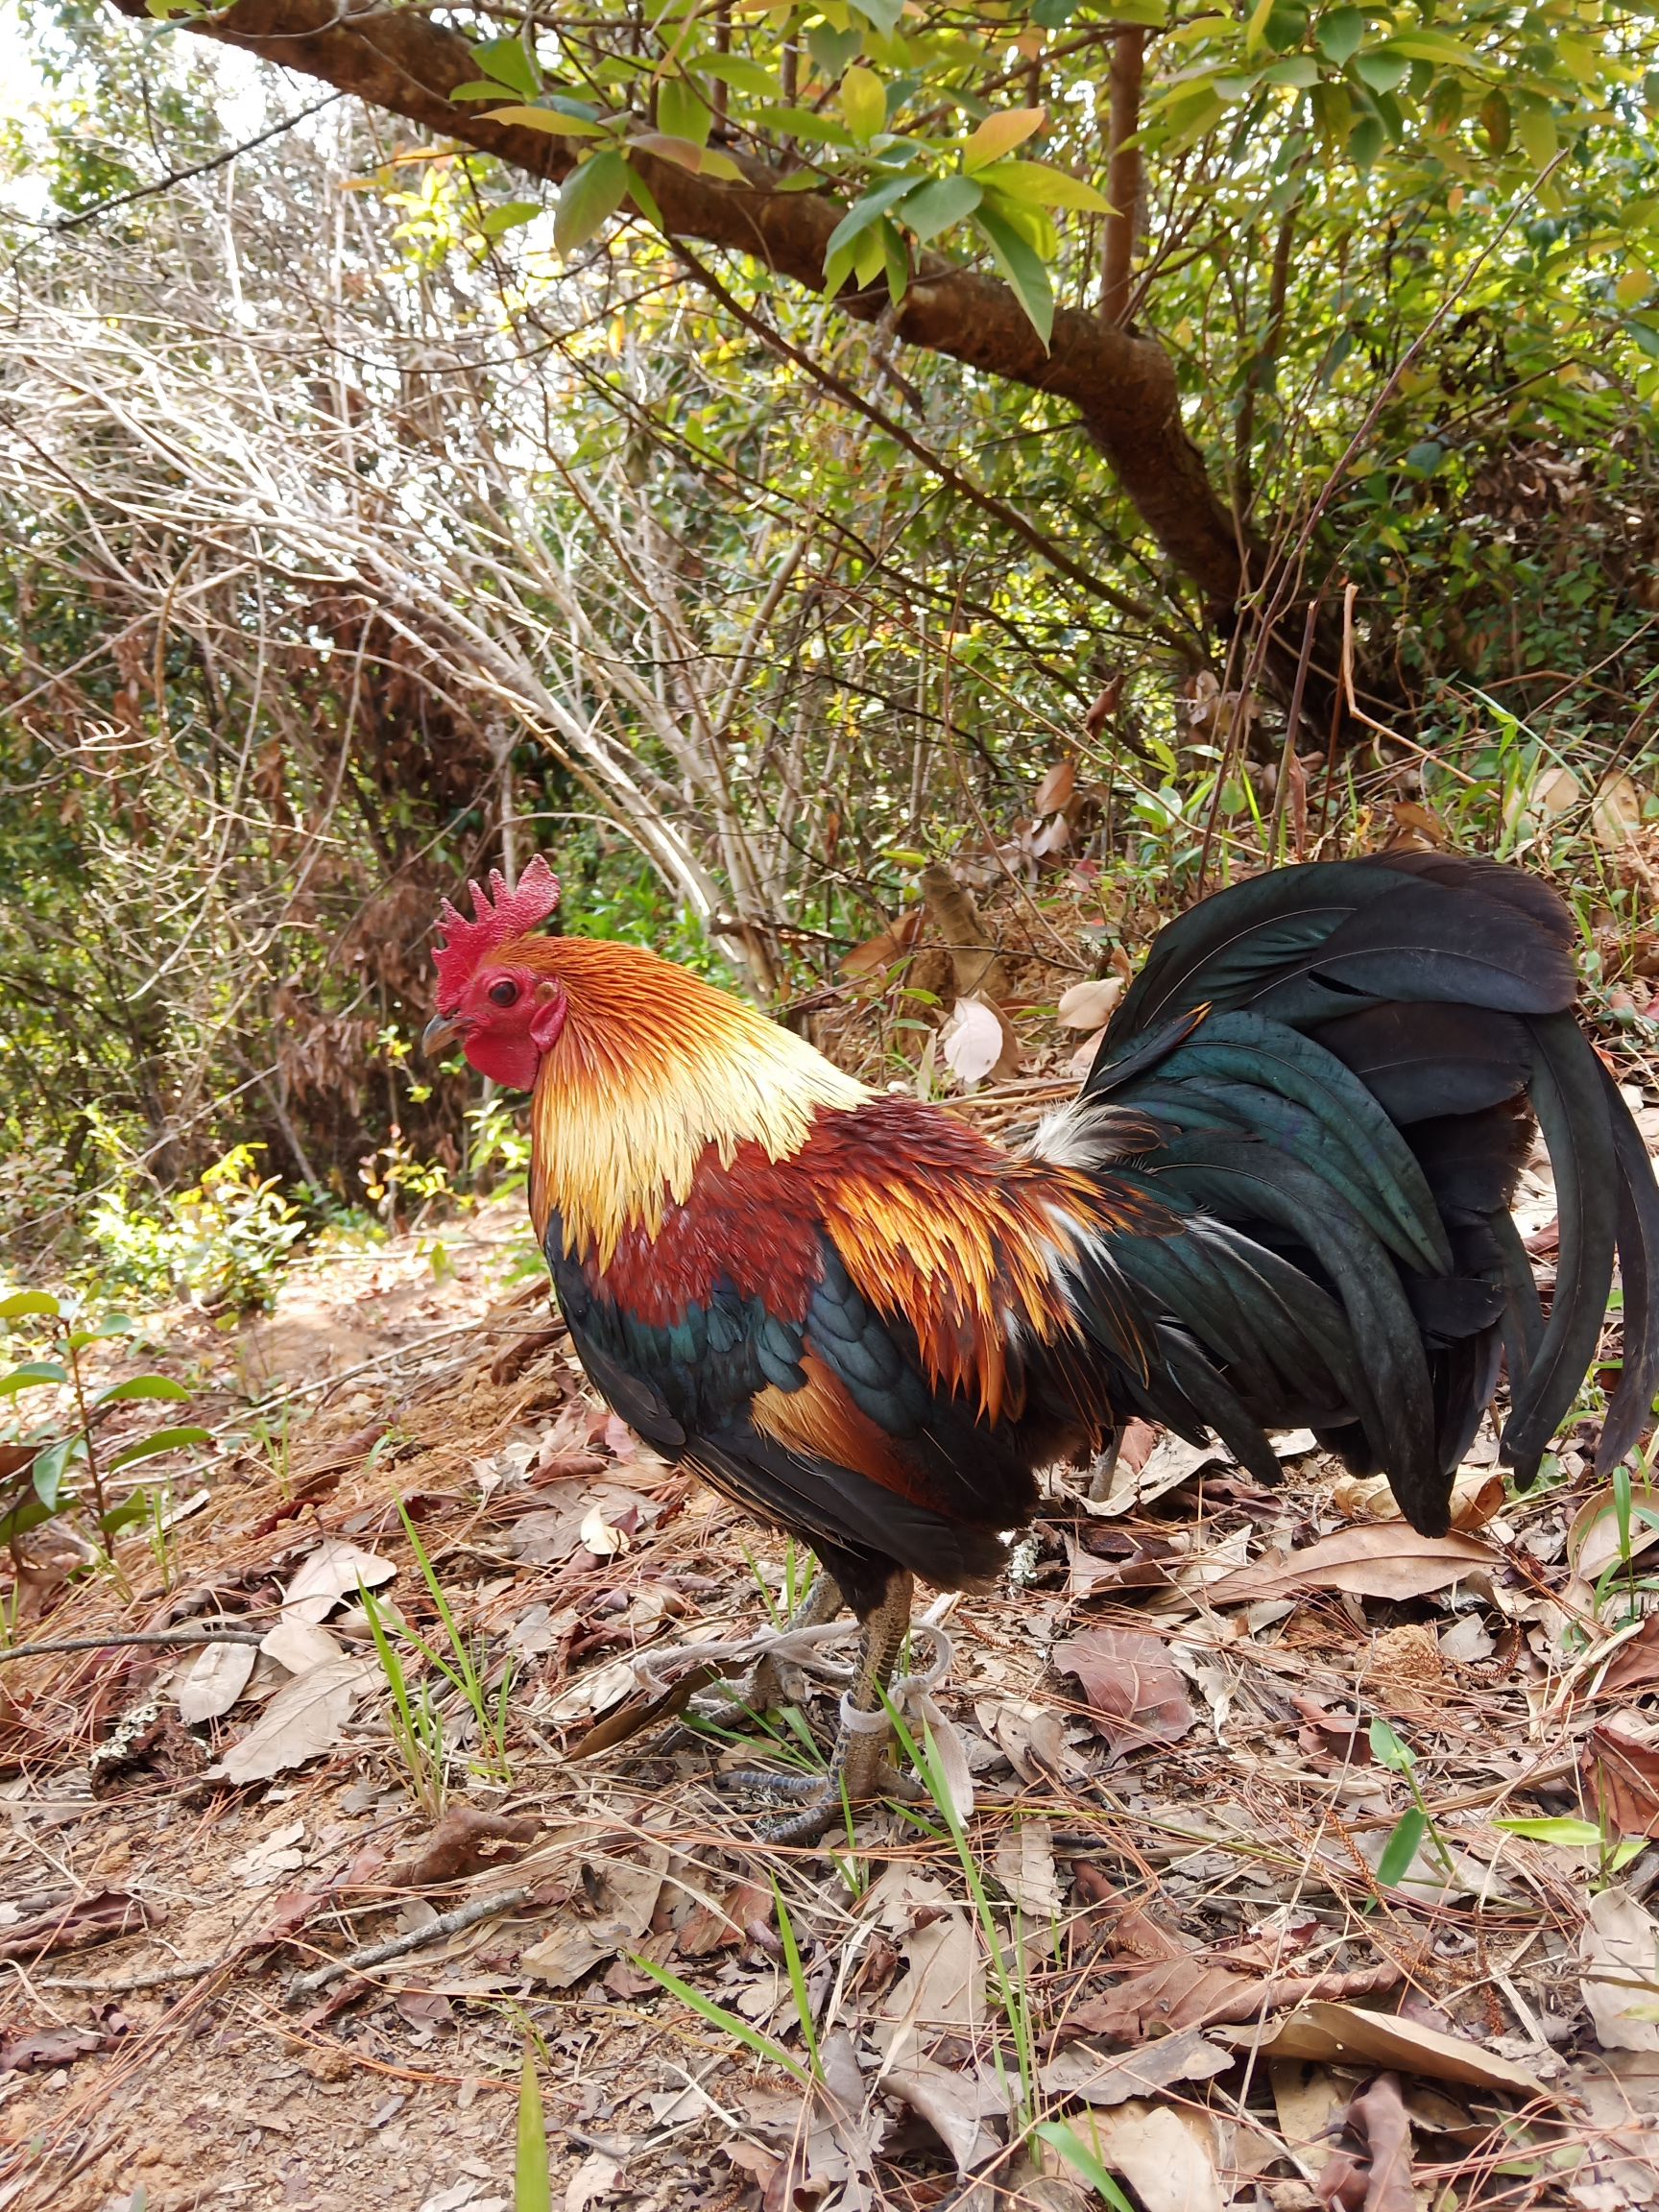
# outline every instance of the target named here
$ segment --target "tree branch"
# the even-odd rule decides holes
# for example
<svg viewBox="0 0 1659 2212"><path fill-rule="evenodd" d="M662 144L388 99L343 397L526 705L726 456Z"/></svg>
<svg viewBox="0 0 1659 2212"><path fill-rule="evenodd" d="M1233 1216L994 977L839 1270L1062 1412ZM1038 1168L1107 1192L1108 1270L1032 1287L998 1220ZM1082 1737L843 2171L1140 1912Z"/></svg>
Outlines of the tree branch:
<svg viewBox="0 0 1659 2212"><path fill-rule="evenodd" d="M1139 229L1143 184L1142 160L1138 136L1143 71L1145 33L1142 29L1124 27L1115 36L1109 73L1109 167L1107 194L1114 211L1106 218L1100 316L1103 325L1114 329L1127 324L1130 303L1133 257Z"/></svg>
<svg viewBox="0 0 1659 2212"><path fill-rule="evenodd" d="M990 374L1071 402L1163 552L1219 608L1233 605L1243 584L1236 527L1182 421L1173 365L1161 347L1075 309L1059 310L1047 352L1006 284L926 253L894 323L899 337ZM587 149L585 142L497 123L447 95L479 73L469 41L414 9L348 9L331 0L240 0L226 12L189 22L188 30L307 75L554 183L571 174ZM670 234L744 252L814 292L821 287L826 243L846 209L827 194L778 190L779 176L763 162L738 156L742 182L714 181L652 156L637 159ZM874 323L886 307L885 288L843 291L838 304L853 317ZM142 0L114 0L123 14L148 21Z"/></svg>

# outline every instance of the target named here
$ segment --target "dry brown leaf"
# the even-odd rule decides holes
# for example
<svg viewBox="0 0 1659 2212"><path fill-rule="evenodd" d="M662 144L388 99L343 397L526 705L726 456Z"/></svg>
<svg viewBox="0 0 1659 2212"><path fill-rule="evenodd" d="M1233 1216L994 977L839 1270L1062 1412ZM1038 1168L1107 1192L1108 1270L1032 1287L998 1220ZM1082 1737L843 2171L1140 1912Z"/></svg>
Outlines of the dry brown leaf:
<svg viewBox="0 0 1659 2212"><path fill-rule="evenodd" d="M582 1878L568 1904L561 1908L562 1923L555 1932L521 1954L520 1967L556 1990L568 1987L598 1963L635 1947L648 1931L661 1892L668 1858L666 1851L653 1848L642 1863L601 1855L589 1855L582 1863Z"/></svg>
<svg viewBox="0 0 1659 2212"><path fill-rule="evenodd" d="M1213 2126L1207 2114L1190 2114L1138 2099L1094 2116L1087 2135L1104 2166L1127 2181L1147 2212L1221 2212L1226 2200L1217 2167Z"/></svg>
<svg viewBox="0 0 1659 2212"><path fill-rule="evenodd" d="M1615 1652L1596 1687L1594 1694L1597 1697L1627 1695L1659 1684L1659 1614L1650 1614L1645 1618L1640 1626Z"/></svg>
<svg viewBox="0 0 1659 2212"><path fill-rule="evenodd" d="M1074 763L1069 759L1061 759L1050 766L1043 778L1034 796L1032 804L1034 814L1042 816L1063 809L1069 805L1075 792L1076 775Z"/></svg>
<svg viewBox="0 0 1659 2212"><path fill-rule="evenodd" d="M499 1846L528 1846L541 1832L541 1822L534 1815L511 1815L467 1805L447 1808L419 1849L389 1866L382 1878L388 1887L423 1889L455 1881L510 1859L515 1853Z"/></svg>
<svg viewBox="0 0 1659 2212"><path fill-rule="evenodd" d="M698 1899L677 1932L677 1950L684 1959L703 1958L722 1949L741 1948L753 1940L750 1931L755 1924L764 1927L773 1913L773 1896L751 1883L735 1886L723 1901Z"/></svg>
<svg viewBox="0 0 1659 2212"><path fill-rule="evenodd" d="M914 947L926 918L926 908L919 903L904 911L893 925L850 950L839 963L839 974L852 979L884 978L890 970Z"/></svg>
<svg viewBox="0 0 1659 2212"><path fill-rule="evenodd" d="M49 2071L74 2063L78 2058L104 2050L115 2040L113 2033L95 2029L65 2026L24 2036L14 2042L0 2047L0 2074Z"/></svg>
<svg viewBox="0 0 1659 2212"><path fill-rule="evenodd" d="M1044 1820L1022 1820L999 1839L993 1856L993 1871L1011 1900L1028 1916L1046 1922L1060 1914L1063 1900L1055 1867L1053 1844L1049 1825Z"/></svg>
<svg viewBox="0 0 1659 2212"><path fill-rule="evenodd" d="M1050 2096L1078 2098L1095 2106L1110 2106L1135 2098L1157 2094L1179 2081L1203 2080L1226 2070L1235 2060L1235 2054L1208 2041L1196 2029L1151 2037L1142 2046L1125 2053L1107 2053L1089 2039L1068 2044L1041 2068L1041 2085Z"/></svg>
<svg viewBox="0 0 1659 2212"><path fill-rule="evenodd" d="M279 1689L252 1728L226 1750L219 1772L237 1786L269 1778L333 1748L358 1698L377 1672L374 1661L349 1656L333 1660L294 1677Z"/></svg>
<svg viewBox="0 0 1659 2212"><path fill-rule="evenodd" d="M283 1611L286 1618L320 1623L347 1595L355 1595L359 1582L373 1590L393 1578L397 1571L395 1564L343 1539L327 1538L304 1560L284 1593Z"/></svg>
<svg viewBox="0 0 1659 2212"><path fill-rule="evenodd" d="M340 1641L325 1629L307 1619L281 1619L264 1638L258 1648L291 1674L300 1674L349 1654Z"/></svg>
<svg viewBox="0 0 1659 2212"><path fill-rule="evenodd" d="M1640 1724L1632 1715L1622 1728L1616 1719L1596 1725L1578 1753L1580 1789L1594 1806L1603 1834L1624 1838L1659 1836L1659 1745L1639 1739L1633 1731Z"/></svg>
<svg viewBox="0 0 1659 2212"><path fill-rule="evenodd" d="M1082 981L1069 987L1058 1001L1057 1017L1061 1024L1069 1028L1094 1031L1102 1029L1123 996L1124 984L1116 974L1106 977Z"/></svg>
<svg viewBox="0 0 1659 2212"><path fill-rule="evenodd" d="M0 1960L33 1960L48 1952L67 1949L142 1929L146 1923L146 1911L137 1898L124 1891L96 1890L68 1903L56 1905L23 1921L0 1929Z"/></svg>
<svg viewBox="0 0 1659 2212"><path fill-rule="evenodd" d="M1161 1638L1104 1626L1086 1630L1055 1647L1051 1657L1057 1671L1074 1675L1082 1686L1092 1718L1116 1757L1149 1743L1178 1742L1194 1724L1195 1715L1185 1695L1180 1675Z"/></svg>
<svg viewBox="0 0 1659 2212"><path fill-rule="evenodd" d="M1317 2180L1317 2193L1327 2204L1359 2212L1413 2212L1410 2125L1397 2074L1385 2071L1349 2103L1344 2115L1344 2129L1353 2139L1353 2150L1340 2144Z"/></svg>
<svg viewBox="0 0 1659 2212"><path fill-rule="evenodd" d="M596 2151L589 2154L574 2171L566 2184L563 2200L565 2212L586 2212L587 2205L610 2196L621 2171L619 2161Z"/></svg>
<svg viewBox="0 0 1659 2212"><path fill-rule="evenodd" d="M1097 2034L1114 2041L1128 2042L1202 2027L1242 2023L1317 1996L1333 1999L1379 1994L1398 1984L1402 1973L1394 1966L1310 1976L1266 1976L1255 1970L1240 1970L1223 1954L1202 1953L1189 1947L1139 1911L1122 1915L1114 1936L1120 1946L1145 1959L1114 1989L1072 2008L1066 2020L1067 2032Z"/></svg>
<svg viewBox="0 0 1659 2212"><path fill-rule="evenodd" d="M1007 2100L997 2082L966 2069L948 2068L924 2057L911 2057L881 2077L881 2089L914 2110L933 2130L952 2157L958 2176L964 2177L1001 2148L997 2136L985 2124L987 2120L1007 2114Z"/></svg>
<svg viewBox="0 0 1659 2212"><path fill-rule="evenodd" d="M1029 1699L1007 1695L975 1700L974 1717L984 1733L1000 1747L1021 1779L1030 1785L1079 1780L1086 1771L1085 1762L1067 1744L1064 1720L1054 1710Z"/></svg>
<svg viewBox="0 0 1659 2212"><path fill-rule="evenodd" d="M963 1906L937 1881L901 1864L892 1867L871 1887L864 1911L890 1934L908 1971L896 1978L878 2004L873 2039L887 2056L913 2053L918 2032L977 2028L983 2012L983 1968L975 1934Z"/></svg>
<svg viewBox="0 0 1659 2212"><path fill-rule="evenodd" d="M1117 711L1121 699L1125 684L1125 674L1117 671L1108 679L1089 709L1084 721L1085 730L1090 736L1096 736L1108 717Z"/></svg>
<svg viewBox="0 0 1659 2212"><path fill-rule="evenodd" d="M176 1692L180 1719L193 1727L229 1713L249 1683L257 1655L256 1647L249 1644L208 1645L198 1653Z"/></svg>
<svg viewBox="0 0 1659 2212"><path fill-rule="evenodd" d="M1599 2041L1604 2050L1659 2052L1659 1922L1627 1891L1615 1885L1591 1897L1581 1948L1581 1989Z"/></svg>
<svg viewBox="0 0 1659 2212"><path fill-rule="evenodd" d="M1286 1597L1309 1587L1343 1590L1359 1596L1397 1600L1426 1596L1448 1587L1477 1570L1501 1570L1503 1557L1477 1537L1457 1532L1432 1539L1420 1535L1402 1520L1345 1528L1281 1562L1259 1562L1212 1584L1208 1596L1215 1603L1242 1603Z"/></svg>
<svg viewBox="0 0 1659 2212"><path fill-rule="evenodd" d="M1347 2002L1313 2000L1301 2007L1259 2044L1261 2051L1276 2059L1300 2058L1317 2062L1360 2064L1511 2092L1527 2099L1548 2100L1551 2093L1528 2070L1476 2044L1399 2015L1381 2013Z"/></svg>
<svg viewBox="0 0 1659 2212"><path fill-rule="evenodd" d="M1627 1532L1622 1537L1618 1505L1611 1484L1599 1487L1575 1513L1568 1530L1567 1549L1575 1575L1593 1584L1606 1569L1626 1554L1633 1558L1659 1541L1659 1524L1647 1518L1647 1513L1659 1514L1659 1491L1647 1484L1631 1484L1631 1517Z"/></svg>

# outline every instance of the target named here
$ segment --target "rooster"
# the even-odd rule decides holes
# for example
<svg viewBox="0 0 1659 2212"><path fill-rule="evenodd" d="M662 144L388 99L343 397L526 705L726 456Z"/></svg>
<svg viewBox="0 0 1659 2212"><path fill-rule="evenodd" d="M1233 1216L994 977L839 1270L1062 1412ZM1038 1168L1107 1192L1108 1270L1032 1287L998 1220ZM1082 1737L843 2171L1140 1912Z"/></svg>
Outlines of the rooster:
<svg viewBox="0 0 1659 2212"><path fill-rule="evenodd" d="M862 1640L830 1771L776 1834L805 1840L882 1784L882 1695L908 1626L914 1579L950 1590L985 1586L1037 1503L1036 1470L1108 1449L1132 1416L1223 1445L1262 1482L1279 1479L1267 1432L1306 1425L1357 1470L1384 1470L1402 1513L1429 1537L1447 1530L1452 1479L1508 1365L1503 1457L1525 1485L1595 1364L1617 1257L1623 1288L1623 1371L1600 1435L1598 1465L1615 1466L1645 1432L1659 1383L1659 1187L1625 1105L1575 1021L1572 924L1545 884L1483 858L1391 854L1280 870L1219 891L1164 929L1116 1013L1079 1094L1011 1150L933 1104L870 1090L787 1029L685 970L626 944L538 933L559 905L558 880L539 855L515 888L472 886L473 921L445 902L430 1050L460 1046L480 1074L531 1093L531 1214L576 1352L610 1406L658 1451L817 1554L812 1619L853 1608ZM1508 1207L1537 1122L1556 1176L1560 1257L1548 1316Z"/></svg>

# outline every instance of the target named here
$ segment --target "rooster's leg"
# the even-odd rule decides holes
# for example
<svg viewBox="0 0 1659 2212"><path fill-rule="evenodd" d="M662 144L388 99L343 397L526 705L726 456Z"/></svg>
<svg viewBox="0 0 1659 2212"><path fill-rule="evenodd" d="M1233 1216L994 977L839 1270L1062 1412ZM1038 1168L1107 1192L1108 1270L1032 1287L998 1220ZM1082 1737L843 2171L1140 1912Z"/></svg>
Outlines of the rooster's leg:
<svg viewBox="0 0 1659 2212"><path fill-rule="evenodd" d="M822 1779L748 1774L732 1775L732 1783L762 1788L772 1796L802 1793L806 1799L798 1811L765 1825L766 1839L779 1842L813 1842L841 1818L843 1798L855 1804L888 1793L908 1794L908 1787L886 1761L891 1733L886 1725L861 1727L844 1717L827 1773ZM861 1636L854 1681L845 1697L846 1710L885 1719L883 1697L910 1622L914 1579L907 1572L896 1571L877 1607L860 1615Z"/></svg>
<svg viewBox="0 0 1659 2212"><path fill-rule="evenodd" d="M819 1563L808 1591L788 1618L784 1632L825 1626L839 1615L847 1602L834 1577ZM779 1662L769 1654L762 1654L747 1679L733 1692L738 1701L752 1710L761 1713L788 1701Z"/></svg>

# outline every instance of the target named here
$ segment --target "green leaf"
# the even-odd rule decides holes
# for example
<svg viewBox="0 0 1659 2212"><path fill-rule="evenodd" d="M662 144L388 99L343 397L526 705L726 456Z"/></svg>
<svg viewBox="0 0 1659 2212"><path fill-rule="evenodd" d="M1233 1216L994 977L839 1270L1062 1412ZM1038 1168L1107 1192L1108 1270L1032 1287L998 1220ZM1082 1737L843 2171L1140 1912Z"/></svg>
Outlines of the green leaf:
<svg viewBox="0 0 1659 2212"><path fill-rule="evenodd" d="M188 1399L191 1394L186 1387L171 1378L155 1374L132 1378L104 1391L94 1403L101 1406L135 1400L158 1400L180 1401Z"/></svg>
<svg viewBox="0 0 1659 2212"><path fill-rule="evenodd" d="M541 72L518 37L503 36L484 42L473 49L473 58L485 75L534 101L541 91Z"/></svg>
<svg viewBox="0 0 1659 2212"><path fill-rule="evenodd" d="M0 1514L0 1546L9 1547L21 1535L41 1525L51 1517L50 1510L32 1493L8 1511Z"/></svg>
<svg viewBox="0 0 1659 2212"><path fill-rule="evenodd" d="M698 76L712 78L741 91L771 101L781 100L782 94L780 80L759 64L747 57L719 53L708 53L697 56L694 66Z"/></svg>
<svg viewBox="0 0 1659 2212"><path fill-rule="evenodd" d="M884 129L886 118L886 94L879 76L862 64L854 64L843 75L839 92L839 105L845 124L856 141L865 145Z"/></svg>
<svg viewBox="0 0 1659 2212"><path fill-rule="evenodd" d="M32 1467L32 1481L36 1496L48 1513L56 1511L65 1473L81 1443L79 1436L53 1443L37 1454Z"/></svg>
<svg viewBox="0 0 1659 2212"><path fill-rule="evenodd" d="M891 36L898 26L903 12L903 0L851 0L851 5L884 36Z"/></svg>
<svg viewBox="0 0 1659 2212"><path fill-rule="evenodd" d="M707 145L712 126L712 110L695 84L683 78L666 78L659 84L657 93L657 127L668 136L685 140L700 148Z"/></svg>
<svg viewBox="0 0 1659 2212"><path fill-rule="evenodd" d="M1380 1856L1376 1871L1379 1883L1385 1887L1397 1885L1412 1864L1428 1829L1428 1819L1419 1808L1412 1807L1402 1817L1390 1834Z"/></svg>
<svg viewBox="0 0 1659 2212"><path fill-rule="evenodd" d="M826 21L811 26L806 35L807 48L817 68L828 83L836 83L850 62L857 57L863 42L863 33L856 28L837 30Z"/></svg>
<svg viewBox="0 0 1659 2212"><path fill-rule="evenodd" d="M661 232L666 228L658 202L643 179L630 163L628 174L628 196L651 224Z"/></svg>
<svg viewBox="0 0 1659 2212"><path fill-rule="evenodd" d="M594 237L620 205L628 191L630 179L627 164L618 151L611 147L589 156L561 187L555 222L555 242L561 253L569 254Z"/></svg>
<svg viewBox="0 0 1659 2212"><path fill-rule="evenodd" d="M1387 141L1387 132L1380 116L1373 114L1361 114L1355 123L1348 137L1347 152L1358 169L1364 171L1372 167L1380 156Z"/></svg>
<svg viewBox="0 0 1659 2212"><path fill-rule="evenodd" d="M140 1522L148 1517L152 1499L157 1494L141 1489L136 1491L102 1515L99 1521L100 1529L108 1536L117 1534L125 1527Z"/></svg>
<svg viewBox="0 0 1659 2212"><path fill-rule="evenodd" d="M1410 66L1407 58L1382 45L1361 51L1351 62L1352 73L1372 91L1380 94L1391 92L1403 82Z"/></svg>
<svg viewBox="0 0 1659 2212"><path fill-rule="evenodd" d="M903 239L889 219L883 218L878 228L890 301L895 307L902 304L908 288L910 276L909 257Z"/></svg>
<svg viewBox="0 0 1659 2212"><path fill-rule="evenodd" d="M1343 6L1330 11L1320 17L1314 32L1315 40L1321 52L1338 67L1344 65L1358 50L1364 35L1364 16L1358 8Z"/></svg>
<svg viewBox="0 0 1659 2212"><path fill-rule="evenodd" d="M517 2114L514 2212L551 2212L552 2195L549 2158L541 2094L531 2053L527 2047L524 2056Z"/></svg>
<svg viewBox="0 0 1659 2212"><path fill-rule="evenodd" d="M916 188L915 175L906 175L878 187L859 200L839 222L827 243L825 260L827 272L831 257L856 239L889 208Z"/></svg>
<svg viewBox="0 0 1659 2212"><path fill-rule="evenodd" d="M1461 41L1436 30L1417 29L1393 34L1386 42L1386 50L1412 60L1422 60L1453 66L1477 67L1481 66L1481 57L1473 49Z"/></svg>
<svg viewBox="0 0 1659 2212"><path fill-rule="evenodd" d="M59 1317L62 1311L60 1301L50 1293L38 1290L19 1290L0 1300L0 1323L9 1323L16 1319L36 1315Z"/></svg>
<svg viewBox="0 0 1659 2212"><path fill-rule="evenodd" d="M855 142L844 126L812 110L796 107L781 107L755 110L754 121L778 133L811 143L823 143L851 151Z"/></svg>
<svg viewBox="0 0 1659 2212"><path fill-rule="evenodd" d="M973 174L999 160L1045 127L1048 111L1044 106L997 112L985 117L962 146L962 159L965 172Z"/></svg>
<svg viewBox="0 0 1659 2212"><path fill-rule="evenodd" d="M1046 349L1051 337L1055 303L1047 270L1029 244L1003 216L982 205L973 220L990 246L998 265Z"/></svg>
<svg viewBox="0 0 1659 2212"><path fill-rule="evenodd" d="M67 1383L67 1371L56 1361L29 1361L21 1364L4 1376L0 1376L0 1396L9 1396L29 1388Z"/></svg>
<svg viewBox="0 0 1659 2212"><path fill-rule="evenodd" d="M1321 80L1318 65L1312 55L1298 54L1286 57L1268 65L1262 73L1262 83L1309 90Z"/></svg>
<svg viewBox="0 0 1659 2212"><path fill-rule="evenodd" d="M1112 213L1111 204L1095 186L1044 163L1007 158L976 173L976 182L986 188L994 189L1014 200L1040 206L1075 208L1091 212Z"/></svg>
<svg viewBox="0 0 1659 2212"><path fill-rule="evenodd" d="M1415 1756L1387 1720L1378 1717L1369 1724L1368 1739L1372 1754L1379 1764L1396 1772L1408 1773L1416 1763Z"/></svg>
<svg viewBox="0 0 1659 2212"><path fill-rule="evenodd" d="M856 250L856 243L842 248L826 257L823 296L831 300L837 296L853 272Z"/></svg>
<svg viewBox="0 0 1659 2212"><path fill-rule="evenodd" d="M928 182L904 200L896 212L907 228L925 244L967 218L979 206L983 194L981 185L974 179L958 176Z"/></svg>
<svg viewBox="0 0 1659 2212"><path fill-rule="evenodd" d="M1559 143L1557 127L1551 110L1541 102L1528 102L1518 107L1514 116L1515 132L1535 168L1543 170L1555 158Z"/></svg>
<svg viewBox="0 0 1659 2212"><path fill-rule="evenodd" d="M541 212L541 204L522 201L513 201L486 211L479 226L487 236L496 237L515 228L529 222Z"/></svg>
<svg viewBox="0 0 1659 2212"><path fill-rule="evenodd" d="M578 137L591 137L608 135L608 127L590 118L545 107L511 106L491 111L485 119L513 127L525 128L556 135Z"/></svg>
<svg viewBox="0 0 1659 2212"><path fill-rule="evenodd" d="M108 1471L112 1473L138 1461L163 1453L212 1442L211 1432L200 1427L187 1426L161 1429L122 1448L108 1463Z"/></svg>
<svg viewBox="0 0 1659 2212"><path fill-rule="evenodd" d="M1101 2197L1113 2212L1135 2212L1132 2201L1107 2169L1096 2152L1086 2145L1068 2122L1048 2121L1038 2124L1031 2132L1052 2147Z"/></svg>
<svg viewBox="0 0 1659 2212"><path fill-rule="evenodd" d="M1596 1824L1582 1818L1567 1816L1526 1818L1496 1818L1491 1824L1502 1830L1561 1847L1599 1850L1605 1840L1601 1831Z"/></svg>

